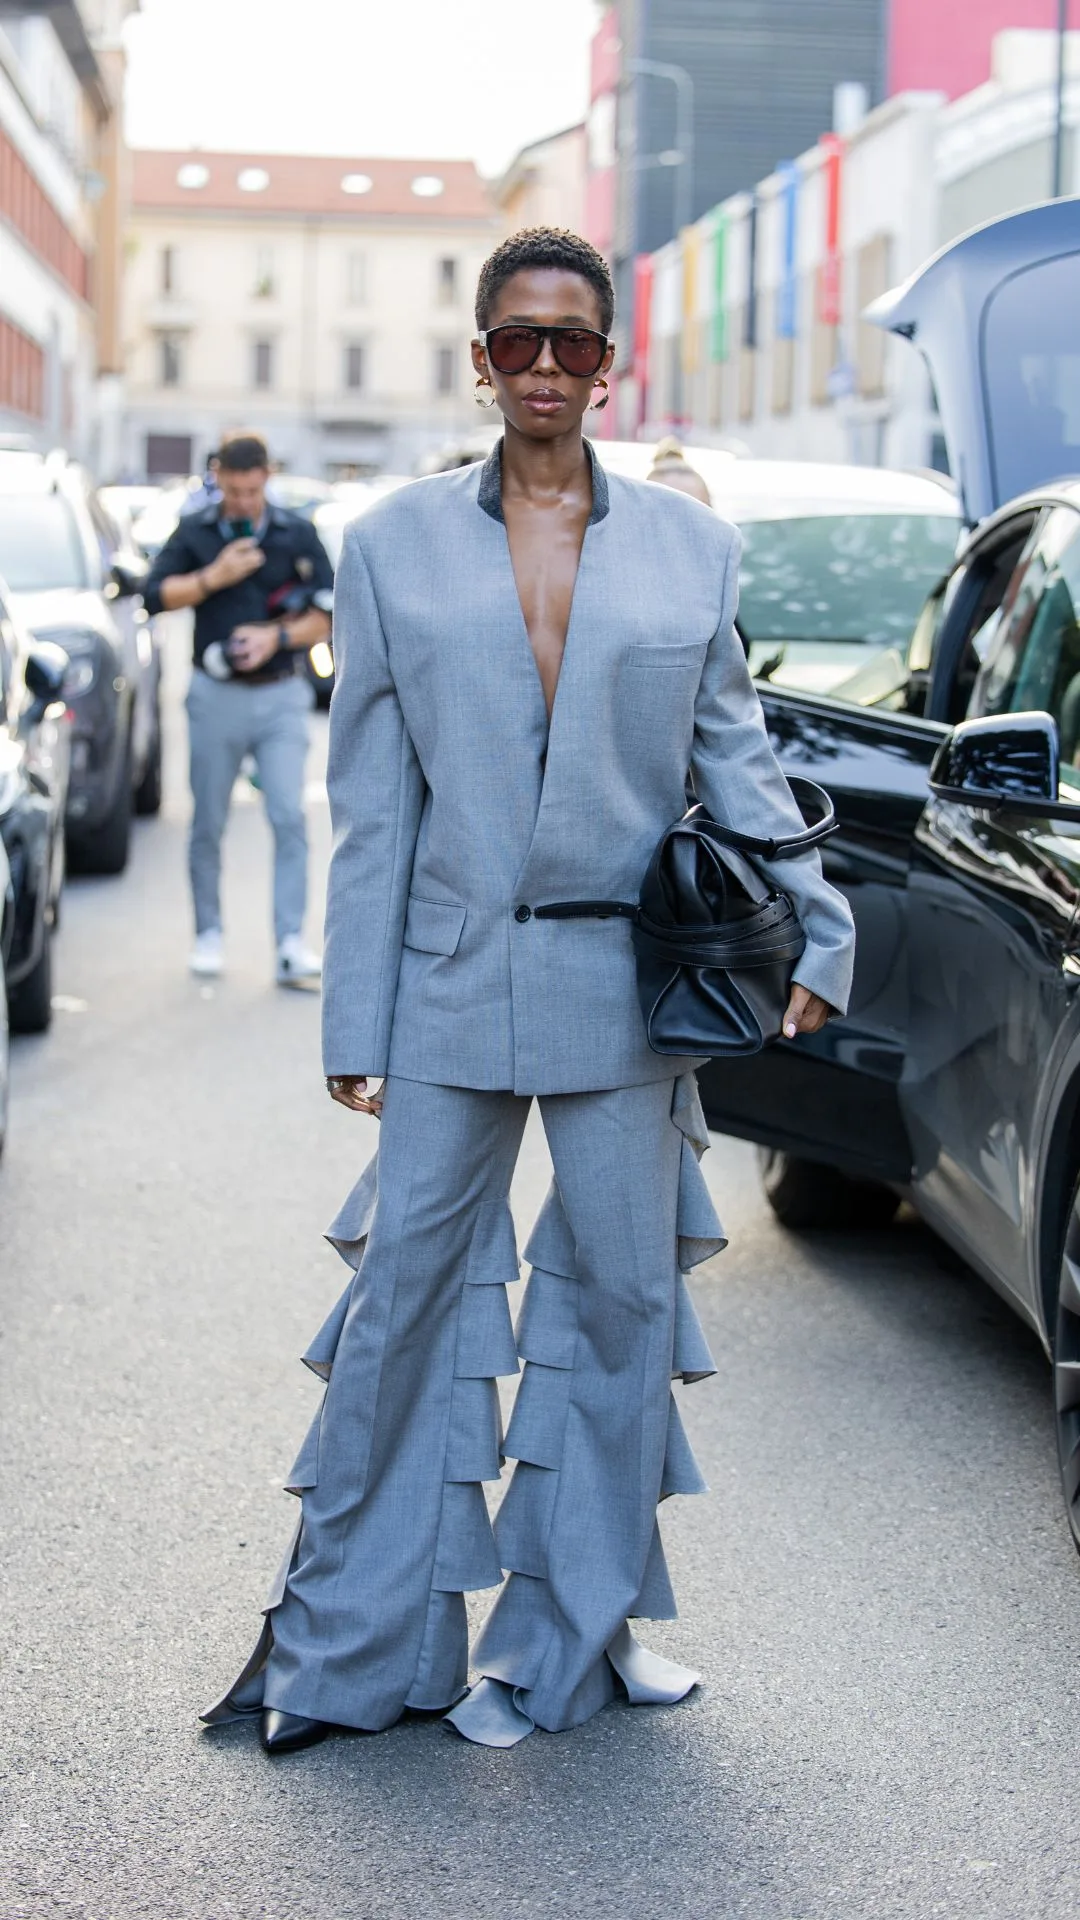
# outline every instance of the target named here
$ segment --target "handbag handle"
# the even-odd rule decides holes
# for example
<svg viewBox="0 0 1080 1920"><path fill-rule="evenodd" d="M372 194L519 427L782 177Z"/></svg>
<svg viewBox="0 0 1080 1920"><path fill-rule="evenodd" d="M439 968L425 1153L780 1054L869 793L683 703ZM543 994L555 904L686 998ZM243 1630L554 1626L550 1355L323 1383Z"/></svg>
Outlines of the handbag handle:
<svg viewBox="0 0 1080 1920"><path fill-rule="evenodd" d="M701 823L703 831L707 830L710 837L743 853L771 861L795 857L813 848L837 831L839 824L831 798L821 786L801 776L791 776L788 781L792 794L805 818L808 808L818 812L821 816L800 833L768 839L745 834L705 816ZM687 823L692 827L696 824L691 813Z"/></svg>
<svg viewBox="0 0 1080 1920"><path fill-rule="evenodd" d="M818 811L821 817L798 834L769 839L744 834L713 820L699 803L669 832L699 834L752 857L773 861L794 857L813 848L837 831L839 825L831 798L821 786L800 776L792 776L787 783L804 816L809 808ZM535 918L553 920L622 917L635 922L639 933L641 929L639 904L621 901L571 901L545 904L531 909ZM646 929L644 937L647 942L651 936Z"/></svg>

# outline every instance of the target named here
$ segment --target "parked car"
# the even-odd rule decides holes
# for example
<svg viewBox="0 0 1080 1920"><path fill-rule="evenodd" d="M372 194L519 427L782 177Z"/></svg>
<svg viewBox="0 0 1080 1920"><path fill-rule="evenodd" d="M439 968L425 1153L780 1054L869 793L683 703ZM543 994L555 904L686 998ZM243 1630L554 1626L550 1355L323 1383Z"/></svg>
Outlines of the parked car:
<svg viewBox="0 0 1080 1920"><path fill-rule="evenodd" d="M152 562L174 529L179 518L198 488L200 482L192 480L172 482L152 490L154 495L142 505L132 508L132 535L136 549L147 561Z"/></svg>
<svg viewBox="0 0 1080 1920"><path fill-rule="evenodd" d="M69 665L68 656L54 644L33 641L13 615L5 588L0 582L0 841L4 855L0 870L6 904L0 906L4 927L3 950L7 1016L14 1031L42 1031L49 1025L52 1009L52 938L58 923L65 866L64 824L70 761L70 732L63 689Z"/></svg>
<svg viewBox="0 0 1080 1920"><path fill-rule="evenodd" d="M824 850L825 869L851 900L858 934L851 1010L818 1035L705 1070L701 1089L712 1126L762 1143L766 1190L782 1221L797 1228L891 1214L903 1194L1035 1329L1053 1362L1059 1443L1069 1524L1080 1545L1080 477L1056 479L1061 467L1080 474L1080 201L1066 200L1011 216L956 241L875 314L924 350L931 367L970 534L946 580L930 595L897 672L823 696L763 686L767 724L784 766L828 786L841 828Z"/></svg>
<svg viewBox="0 0 1080 1920"><path fill-rule="evenodd" d="M739 624L753 673L775 685L815 691L837 690L852 674L865 674L874 660L906 645L925 596L952 564L962 527L954 488L940 475L822 463L743 458L714 449L686 446L685 457L707 483L715 510L738 525L743 536ZM596 441L595 449L605 467L644 480L652 464L655 448L645 443Z"/></svg>
<svg viewBox="0 0 1080 1920"><path fill-rule="evenodd" d="M334 496L334 486L331 482L283 471L272 474L267 486L267 497L273 503L284 509L298 513L306 519L313 519L317 509L331 501Z"/></svg>
<svg viewBox="0 0 1080 1920"><path fill-rule="evenodd" d="M7 580L13 614L39 638L57 642L71 658L64 690L71 716L71 772L67 811L67 838L70 855L88 870L116 874L127 864L132 812L156 813L161 799L160 650L138 595L146 571L143 558L122 545L119 531L81 472L61 455L40 456L26 451L0 451L0 575Z"/></svg>
<svg viewBox="0 0 1080 1920"><path fill-rule="evenodd" d="M346 525L383 495L409 483L407 476L380 475L364 481L338 483L333 489L333 497L315 507L311 518L335 571L339 562ZM309 651L306 671L315 691L317 704L324 709L329 706L334 684L332 641L319 643Z"/></svg>

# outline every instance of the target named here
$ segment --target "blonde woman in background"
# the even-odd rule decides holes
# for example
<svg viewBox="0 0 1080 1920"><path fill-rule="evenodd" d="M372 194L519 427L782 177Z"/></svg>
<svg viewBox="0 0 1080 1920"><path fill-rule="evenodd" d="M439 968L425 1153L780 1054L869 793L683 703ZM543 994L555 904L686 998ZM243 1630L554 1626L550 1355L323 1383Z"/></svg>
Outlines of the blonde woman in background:
<svg viewBox="0 0 1080 1920"><path fill-rule="evenodd" d="M675 437L669 436L661 441L656 448L652 467L647 476L648 481L659 483L683 492L708 506L712 505L711 495L703 477L687 461L681 445Z"/></svg>

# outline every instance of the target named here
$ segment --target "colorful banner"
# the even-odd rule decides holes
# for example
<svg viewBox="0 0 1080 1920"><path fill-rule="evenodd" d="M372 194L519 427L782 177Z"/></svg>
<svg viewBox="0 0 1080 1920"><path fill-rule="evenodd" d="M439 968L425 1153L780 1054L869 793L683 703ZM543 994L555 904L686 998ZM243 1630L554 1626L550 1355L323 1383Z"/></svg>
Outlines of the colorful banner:
<svg viewBox="0 0 1080 1920"><path fill-rule="evenodd" d="M829 134L822 137L820 144L823 154L823 185L825 204L824 256L818 277L818 320L829 327L839 325L841 317L841 274L840 251L841 191L843 142L838 135Z"/></svg>
<svg viewBox="0 0 1080 1920"><path fill-rule="evenodd" d="M649 377L649 358L651 334L651 313L653 282L653 259L651 255L639 254L634 261L633 342L632 370L637 389L638 417L639 425L646 418Z"/></svg>
<svg viewBox="0 0 1080 1920"><path fill-rule="evenodd" d="M758 331L758 309L757 268L759 209L756 192L751 196L747 224L747 273L744 310L743 347L756 348Z"/></svg>
<svg viewBox="0 0 1080 1920"><path fill-rule="evenodd" d="M697 305L700 241L700 231L696 226L683 228L681 235L682 267L682 316L681 331L683 372L690 373L697 371L699 364L699 329Z"/></svg>
<svg viewBox="0 0 1080 1920"><path fill-rule="evenodd" d="M712 242L713 260L712 268L713 308L710 336L710 357L715 362L724 362L728 357L727 316L725 297L727 219L723 212L717 212L714 218L712 230Z"/></svg>
<svg viewBox="0 0 1080 1920"><path fill-rule="evenodd" d="M779 199L781 254L776 306L775 327L777 338L795 339L797 331L797 240L799 169L794 163L784 162L778 169L782 184Z"/></svg>

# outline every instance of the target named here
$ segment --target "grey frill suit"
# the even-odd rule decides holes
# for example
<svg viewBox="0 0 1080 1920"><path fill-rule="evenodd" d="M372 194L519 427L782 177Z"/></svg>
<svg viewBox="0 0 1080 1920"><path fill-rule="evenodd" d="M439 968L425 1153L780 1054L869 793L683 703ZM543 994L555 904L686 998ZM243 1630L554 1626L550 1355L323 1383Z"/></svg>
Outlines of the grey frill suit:
<svg viewBox="0 0 1080 1920"><path fill-rule="evenodd" d="M351 1726L386 1727L407 1707L447 1708L462 1696L468 1663L464 1591L504 1583L473 1658L485 1678L452 1714L462 1733L495 1744L580 1723L624 1686L633 1700L677 1699L696 1677L640 1649L626 1620L675 1614L655 1513L664 1494L702 1490L669 1386L713 1371L681 1274L724 1243L696 1158L707 1142L690 1061L657 1057L646 1043L625 920L537 920L531 908L552 901L634 898L659 834L684 811L687 773L712 816L757 835L782 836L802 823L772 752L735 631L738 534L677 491L606 475L592 454L593 494L551 726L514 582L501 505L500 449L485 464L413 483L350 526L338 575L328 784L334 828L324 974L324 1058L327 1074L388 1075L379 1152L329 1231L355 1277L305 1358L329 1387L289 1483L302 1499L302 1520L271 1597L260 1647L214 1720L267 1705ZM795 977L840 1010L846 1005L854 939L849 911L810 853L777 869L808 937ZM515 1333L505 1297L518 1263L507 1196L530 1096L539 1096L556 1177L525 1253L533 1271ZM493 1532L481 1482L498 1479L504 1454L518 1462ZM494 1381L525 1367L505 1441Z"/></svg>

